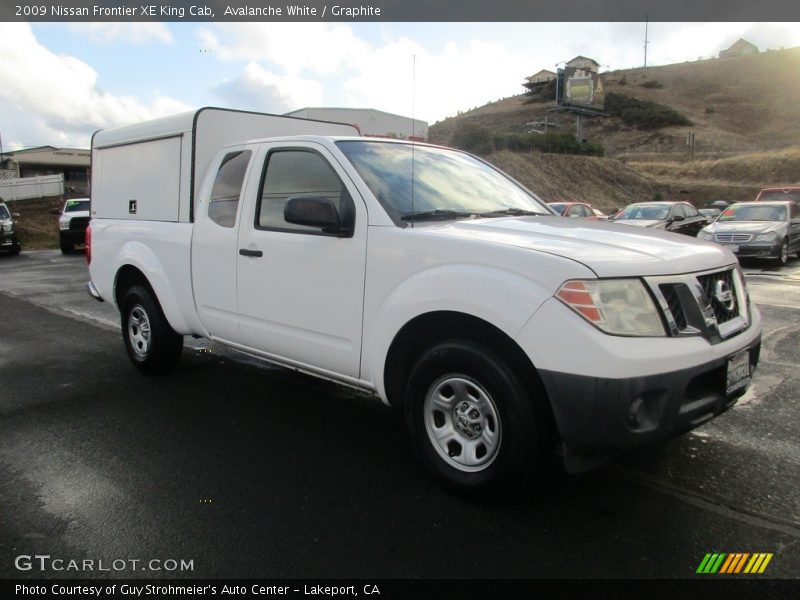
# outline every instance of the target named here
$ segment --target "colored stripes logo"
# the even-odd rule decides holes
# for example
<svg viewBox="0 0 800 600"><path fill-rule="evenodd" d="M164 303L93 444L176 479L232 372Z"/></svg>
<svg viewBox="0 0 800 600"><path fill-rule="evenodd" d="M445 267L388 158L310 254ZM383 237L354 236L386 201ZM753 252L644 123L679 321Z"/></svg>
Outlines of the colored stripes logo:
<svg viewBox="0 0 800 600"><path fill-rule="evenodd" d="M773 553L707 553L695 572L699 574L759 574L764 573L773 556Z"/></svg>

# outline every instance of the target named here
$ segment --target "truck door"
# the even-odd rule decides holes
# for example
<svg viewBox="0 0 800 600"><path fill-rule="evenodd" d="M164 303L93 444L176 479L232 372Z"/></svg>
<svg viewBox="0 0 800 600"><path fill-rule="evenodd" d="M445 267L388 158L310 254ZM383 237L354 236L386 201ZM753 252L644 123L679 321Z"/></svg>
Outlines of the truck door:
<svg viewBox="0 0 800 600"><path fill-rule="evenodd" d="M367 232L367 209L352 182L329 151L319 144L304 142L290 145L264 144L256 160L263 171L250 176L245 215L239 229L238 254L238 306L243 344L270 356L318 370L353 377L359 376ZM341 218L352 223L352 232L345 236L325 232L322 228L288 223L283 216L288 198L328 198L336 207Z"/></svg>
<svg viewBox="0 0 800 600"><path fill-rule="evenodd" d="M241 218L240 199L245 189L246 176L253 151L246 147L226 151L220 162L211 162L218 165L201 189L201 197L196 201L193 231L191 268L195 302L199 317L212 337L231 342L238 342L240 338L236 298L237 224Z"/></svg>

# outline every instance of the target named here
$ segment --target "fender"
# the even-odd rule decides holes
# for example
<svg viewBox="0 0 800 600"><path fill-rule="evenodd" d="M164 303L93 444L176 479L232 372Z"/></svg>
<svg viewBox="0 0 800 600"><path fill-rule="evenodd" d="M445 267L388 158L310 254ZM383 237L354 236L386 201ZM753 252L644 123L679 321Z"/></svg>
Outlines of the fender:
<svg viewBox="0 0 800 600"><path fill-rule="evenodd" d="M362 378L373 383L383 402L388 403L383 376L386 358L391 344L403 326L418 316L437 311L460 312L483 320L494 325L514 340L534 313L554 293L550 286L506 269L470 264L436 266L417 273L404 281L387 295L364 328L365 336L362 357ZM454 290L463 290L461 294L454 294Z"/></svg>
<svg viewBox="0 0 800 600"><path fill-rule="evenodd" d="M188 275L181 277L170 277L166 268L153 250L143 243L138 241L128 241L120 249L117 260L114 285L116 290L116 277L122 267L130 265L140 270L145 276L153 289L161 306L165 316L172 328L178 333L184 335L207 335L194 311L194 304L192 298L191 281ZM184 257L172 257L185 265L190 264L188 255ZM165 256L170 256L169 252L161 254Z"/></svg>

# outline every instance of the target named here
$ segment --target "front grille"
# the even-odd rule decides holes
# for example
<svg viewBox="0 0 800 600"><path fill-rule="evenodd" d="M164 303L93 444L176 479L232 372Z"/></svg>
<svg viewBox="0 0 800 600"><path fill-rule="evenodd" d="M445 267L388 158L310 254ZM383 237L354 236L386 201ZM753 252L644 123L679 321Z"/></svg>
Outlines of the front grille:
<svg viewBox="0 0 800 600"><path fill-rule="evenodd" d="M711 343L715 344L738 334L745 330L749 323L749 310L746 304L747 293L738 267L730 267L723 270L702 273L670 276L655 276L645 278L662 312L669 336L702 336Z"/></svg>
<svg viewBox="0 0 800 600"><path fill-rule="evenodd" d="M75 217L70 220L69 232L85 232L89 224L90 218L88 217Z"/></svg>
<svg viewBox="0 0 800 600"><path fill-rule="evenodd" d="M728 243L745 243L751 241L753 235L745 233L727 233L721 232L715 234L715 241L719 242Z"/></svg>
<svg viewBox="0 0 800 600"><path fill-rule="evenodd" d="M714 312L714 315L718 324L722 324L727 322L739 315L739 309L737 296L735 286L735 281L732 268L724 271L698 276L698 281L702 287ZM732 296L732 302L725 302L719 298L726 290L731 292Z"/></svg>
<svg viewBox="0 0 800 600"><path fill-rule="evenodd" d="M688 324L686 316L678 293L677 286L683 284L661 284L659 287L666 301L668 309L678 330L685 330Z"/></svg>

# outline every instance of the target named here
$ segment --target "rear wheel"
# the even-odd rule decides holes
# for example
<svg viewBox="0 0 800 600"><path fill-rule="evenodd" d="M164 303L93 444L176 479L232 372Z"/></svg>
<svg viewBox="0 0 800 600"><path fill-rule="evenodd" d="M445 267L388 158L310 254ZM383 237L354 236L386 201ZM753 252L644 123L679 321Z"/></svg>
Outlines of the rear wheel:
<svg viewBox="0 0 800 600"><path fill-rule="evenodd" d="M406 422L417 452L428 469L454 490L472 495L487 495L511 488L523 487L547 458L549 434L549 425L540 408L545 399L535 397L521 376L504 359L485 347L468 340L454 340L437 343L423 354L410 374L405 401Z"/></svg>
<svg viewBox="0 0 800 600"><path fill-rule="evenodd" d="M60 242L60 248L63 254L69 254L73 252L74 248L74 244L66 239L61 235Z"/></svg>
<svg viewBox="0 0 800 600"><path fill-rule="evenodd" d="M156 299L148 289L140 285L135 285L125 293L121 305L122 335L127 352L134 365L142 372L148 374L158 374L166 372L176 365L182 352L183 338L172 329Z"/></svg>

